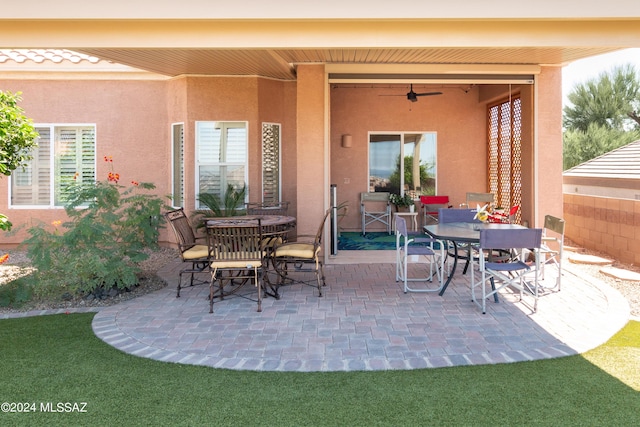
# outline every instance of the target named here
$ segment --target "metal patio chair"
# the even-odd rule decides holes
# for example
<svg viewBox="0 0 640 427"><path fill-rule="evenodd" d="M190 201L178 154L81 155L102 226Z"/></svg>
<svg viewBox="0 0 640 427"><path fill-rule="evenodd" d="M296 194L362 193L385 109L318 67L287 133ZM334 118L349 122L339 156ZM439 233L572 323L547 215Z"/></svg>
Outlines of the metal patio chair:
<svg viewBox="0 0 640 427"><path fill-rule="evenodd" d="M396 282L402 281L404 293L411 292L439 292L442 288L444 284L444 271L443 265L445 256L444 251L444 243L432 238L427 237L423 234L414 233L410 234L407 229L406 221L403 217L396 216L395 220L396 238ZM429 271L428 276L422 277L415 277L409 278L409 258L426 259ZM419 288L413 288L409 286L409 282L423 282L426 286ZM437 279L438 283L438 288L433 288L427 287L428 283L433 282L434 275Z"/></svg>
<svg viewBox="0 0 640 427"><path fill-rule="evenodd" d="M182 262L191 266L180 270L178 283L176 297L180 297L180 293L182 281L182 277L185 273L190 275L190 286L207 283L209 281L201 280L196 280L194 276L199 273L205 273L209 271L209 248L205 241L205 238L197 238L194 233L193 228L182 207L175 210L169 211L163 214L175 235ZM202 240L204 243L197 243Z"/></svg>
<svg viewBox="0 0 640 427"><path fill-rule="evenodd" d="M475 217L476 213L476 209L456 208L449 209L441 208L439 211L440 224L463 222L466 223L479 223L482 222ZM473 245L466 243L456 243L460 252L461 250L464 254L458 254L458 259L465 259L465 265L463 269L463 274L466 274L469 266L474 249ZM454 252L447 250L447 256L455 256Z"/></svg>
<svg viewBox="0 0 640 427"><path fill-rule="evenodd" d="M253 283L257 290L257 298L258 312L262 312L262 288L265 265L265 256L260 219L236 219L232 218L216 218L215 225L206 224L208 244L211 255L210 263L211 275L209 298L209 312L213 313L214 298L222 299L233 294L249 299L253 299L244 294L240 293L239 289L249 283Z"/></svg>
<svg viewBox="0 0 640 427"><path fill-rule="evenodd" d="M452 207L449 202L449 196L445 196L439 195L432 196L422 195L420 198L421 207L423 212L423 220L422 224L427 226L427 221L429 220L437 223L439 219L439 208L450 208Z"/></svg>
<svg viewBox="0 0 640 427"><path fill-rule="evenodd" d="M296 241L279 244L274 245L270 259L277 276L278 281L274 291L277 299L279 295L277 290L287 282L291 283L296 282L317 287L320 298L322 295L322 287L326 286L325 277L322 260L320 255L324 226L331 211L329 208L325 213L315 236L298 235ZM315 280L311 281L304 280L300 277L296 278L295 274L309 272L314 274Z"/></svg>
<svg viewBox="0 0 640 427"><path fill-rule="evenodd" d="M378 222L385 225L387 234L391 234L391 216L390 193L386 192L376 192L372 193L364 192L361 195L361 215L362 235L366 235L366 227L374 223Z"/></svg>
<svg viewBox="0 0 640 427"><path fill-rule="evenodd" d="M541 264L541 276L543 279L548 265L555 267L557 273L555 285L549 288L560 291L561 287L562 268L562 264L564 240L565 221L563 219L546 214L543 228L542 245L540 251L542 259Z"/></svg>
<svg viewBox="0 0 640 427"><path fill-rule="evenodd" d="M538 292L538 274L540 262L540 250L542 234L542 229L487 229L480 231L480 241L479 245L480 255L477 259L478 270L480 274L480 281L476 281L475 269L473 265L471 271L471 283L472 301L482 308L482 313L486 315L486 299L497 294L500 290L506 287L511 287L519 291L521 302L525 292L532 294L534 299L533 312L537 312ZM510 259L497 262L491 261L489 257L490 253L497 249L508 250L513 254ZM481 290L481 302L476 299L476 290L479 286ZM531 252L535 255L533 264L528 263L528 257ZM487 292L488 281L491 287L491 291ZM496 281L500 281L500 285L496 287Z"/></svg>
<svg viewBox="0 0 640 427"><path fill-rule="evenodd" d="M490 205L494 203L495 198L493 193L481 193L468 192L466 195L466 203L460 206L467 208L475 208L477 204L481 207L485 205Z"/></svg>
<svg viewBox="0 0 640 427"><path fill-rule="evenodd" d="M251 202L246 204L246 209L247 215L287 215L290 202L286 201L282 202L267 202L263 203Z"/></svg>

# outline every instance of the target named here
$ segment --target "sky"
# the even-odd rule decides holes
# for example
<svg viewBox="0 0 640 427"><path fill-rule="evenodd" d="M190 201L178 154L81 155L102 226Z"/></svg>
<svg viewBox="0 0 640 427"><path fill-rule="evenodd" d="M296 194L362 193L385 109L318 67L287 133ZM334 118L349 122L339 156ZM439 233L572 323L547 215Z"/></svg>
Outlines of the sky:
<svg viewBox="0 0 640 427"><path fill-rule="evenodd" d="M563 98L563 108L567 103L567 95L573 88L577 84L583 83L590 79L597 78L601 73L611 71L614 67L630 63L634 65L639 73L640 71L640 48L627 49L607 54L599 55L574 62L564 67L562 72L563 82L562 86Z"/></svg>

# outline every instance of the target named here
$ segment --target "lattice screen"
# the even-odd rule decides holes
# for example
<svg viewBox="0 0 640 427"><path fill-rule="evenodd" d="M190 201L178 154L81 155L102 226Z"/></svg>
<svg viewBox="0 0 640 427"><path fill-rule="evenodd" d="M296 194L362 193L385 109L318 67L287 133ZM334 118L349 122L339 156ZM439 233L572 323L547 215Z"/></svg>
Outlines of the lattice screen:
<svg viewBox="0 0 640 427"><path fill-rule="evenodd" d="M262 123L262 144L263 184L263 190L262 201L265 203L275 203L280 202L280 125L271 123Z"/></svg>
<svg viewBox="0 0 640 427"><path fill-rule="evenodd" d="M522 201L521 175L522 171L521 144L521 101L519 97L514 97L510 99L489 107L488 116L488 138L489 190L495 195L496 205L507 209L516 205L521 205ZM521 223L521 212L519 209L516 218L517 223Z"/></svg>

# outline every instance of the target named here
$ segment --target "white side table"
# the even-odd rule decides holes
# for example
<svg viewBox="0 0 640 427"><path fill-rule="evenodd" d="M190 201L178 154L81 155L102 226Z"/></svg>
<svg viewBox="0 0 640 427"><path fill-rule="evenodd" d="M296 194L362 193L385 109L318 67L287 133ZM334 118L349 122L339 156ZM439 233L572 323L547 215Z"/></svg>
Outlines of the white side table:
<svg viewBox="0 0 640 427"><path fill-rule="evenodd" d="M417 217L418 211L413 211L415 212L393 212L392 231L395 232L395 216L398 216L411 217L411 218L413 225L413 231L417 231Z"/></svg>

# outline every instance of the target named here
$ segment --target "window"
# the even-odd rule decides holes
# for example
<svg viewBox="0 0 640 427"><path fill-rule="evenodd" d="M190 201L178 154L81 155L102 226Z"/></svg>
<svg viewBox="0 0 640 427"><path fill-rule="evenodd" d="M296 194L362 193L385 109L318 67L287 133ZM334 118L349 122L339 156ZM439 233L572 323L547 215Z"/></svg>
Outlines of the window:
<svg viewBox="0 0 640 427"><path fill-rule="evenodd" d="M174 124L172 127L172 205L175 207L184 207L184 124Z"/></svg>
<svg viewBox="0 0 640 427"><path fill-rule="evenodd" d="M95 182L96 170L95 126L91 125L74 126L68 125L53 125L49 126L35 125L36 130L39 134L38 147L32 152L33 158L25 169L18 169L11 175L11 206L39 206L43 207L64 206L68 198L68 189L71 184L86 182Z"/></svg>
<svg viewBox="0 0 640 427"><path fill-rule="evenodd" d="M436 195L436 146L437 136L435 132L418 133L369 134L369 192L387 192L401 194L409 192L414 198L422 194Z"/></svg>
<svg viewBox="0 0 640 427"><path fill-rule="evenodd" d="M262 195L262 201L265 203L276 203L280 202L281 192L280 157L280 124L268 123L262 123L262 184L263 188Z"/></svg>
<svg viewBox="0 0 640 427"><path fill-rule="evenodd" d="M496 196L496 205L505 208L522 204L522 189L521 182L522 176L521 141L521 101L519 97L514 97L489 106L487 117L488 123L489 181L490 191ZM520 222L521 209L517 211L516 222Z"/></svg>
<svg viewBox="0 0 640 427"><path fill-rule="evenodd" d="M197 178L196 186L198 194L205 193L217 194L223 200L229 183L236 189L242 188L246 182L248 166L247 145L248 138L246 122L196 122ZM198 204L198 208L204 207Z"/></svg>

